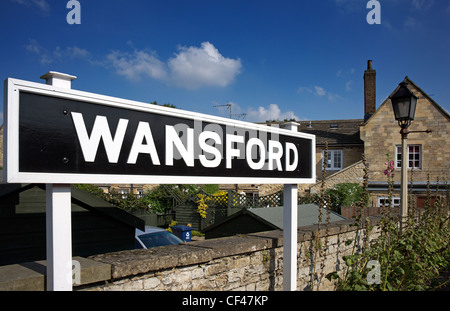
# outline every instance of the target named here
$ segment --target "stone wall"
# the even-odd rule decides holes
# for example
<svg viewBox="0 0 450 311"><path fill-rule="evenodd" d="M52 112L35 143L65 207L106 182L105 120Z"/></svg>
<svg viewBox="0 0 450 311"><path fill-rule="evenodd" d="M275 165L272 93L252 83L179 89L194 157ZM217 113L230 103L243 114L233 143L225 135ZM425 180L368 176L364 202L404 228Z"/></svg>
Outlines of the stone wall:
<svg viewBox="0 0 450 311"><path fill-rule="evenodd" d="M134 250L96 255L88 258L76 258L81 264L81 285L74 286L74 290L91 291L230 291L238 290L253 291L277 291L283 289L283 231L276 230L266 232L215 239L190 242L182 245L166 246L145 250ZM323 223L320 230L315 226L301 227L298 232L298 291L311 290L312 270L316 271L315 291L319 283L319 290L335 290L335 284L328 281L324 276L328 273L345 268L341 257L352 252L353 244L345 245L347 240L355 241L356 230L352 220L331 223L327 231ZM45 290L45 261L33 263L19 264L0 267L0 290ZM313 238L319 234L325 254L318 254L314 249ZM380 218L370 217L371 225L377 225ZM372 229L371 238L378 236L377 229ZM364 234L362 229L358 234Z"/></svg>
<svg viewBox="0 0 450 311"><path fill-rule="evenodd" d="M163 290L174 291L202 291L219 290L223 291L238 290L255 291L264 290L282 290L283 284L283 242L282 231L269 231L260 233L201 241L191 242L184 245L163 247L147 250L137 250L98 255L90 257L90 259L111 265L111 279L107 282L83 287L82 290L117 291L158 291ZM354 244L346 245L347 240L355 240L355 227L351 225L354 221L342 221L331 224L328 230L329 234L325 241L325 224L319 232L322 237L321 245L327 245L325 256L316 256L313 250L313 236L317 234L317 226L301 227L298 232L298 290L311 290L311 272L315 266L320 290L334 290L334 283L330 283L324 276L328 273L343 268L342 256L351 253ZM374 217L370 219L373 225L378 223L378 218ZM373 230L372 238L379 234Z"/></svg>
<svg viewBox="0 0 450 311"><path fill-rule="evenodd" d="M325 181L325 189L333 188L336 185L340 183L355 183L362 184L363 180L364 172L364 164L360 161L349 166L342 170L337 172L332 175L328 176ZM321 181L318 181L317 183L310 187L310 192L315 193L320 192Z"/></svg>

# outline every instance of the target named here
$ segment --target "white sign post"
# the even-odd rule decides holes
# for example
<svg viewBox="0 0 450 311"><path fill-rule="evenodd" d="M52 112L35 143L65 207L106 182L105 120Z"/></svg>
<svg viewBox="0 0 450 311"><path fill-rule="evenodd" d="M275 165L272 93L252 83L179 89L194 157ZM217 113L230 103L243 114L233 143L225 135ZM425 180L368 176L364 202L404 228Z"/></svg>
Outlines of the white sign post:
<svg viewBox="0 0 450 311"><path fill-rule="evenodd" d="M295 291L297 287L297 242L298 220L297 216L298 212L298 184L284 184L284 189L283 196L284 194L283 221L283 290L288 291ZM284 128L297 132L297 127L299 124L294 122L286 123Z"/></svg>
<svg viewBox="0 0 450 311"><path fill-rule="evenodd" d="M47 272L47 291L72 291L72 244L71 221L71 184L46 184L46 232ZM64 74L53 72L49 72L40 78L45 79L48 85L66 88L70 89L72 80L76 79L76 77Z"/></svg>
<svg viewBox="0 0 450 311"><path fill-rule="evenodd" d="M315 183L315 135L297 132L297 123L287 123L285 129L261 125L106 96L71 89L71 83L76 77L55 72L50 72L40 78L46 79L47 85L9 78L5 82L4 181L8 183L47 183L47 290L72 290L71 213L71 184L77 183L154 184L284 184L284 290L296 290L297 273L297 184Z"/></svg>

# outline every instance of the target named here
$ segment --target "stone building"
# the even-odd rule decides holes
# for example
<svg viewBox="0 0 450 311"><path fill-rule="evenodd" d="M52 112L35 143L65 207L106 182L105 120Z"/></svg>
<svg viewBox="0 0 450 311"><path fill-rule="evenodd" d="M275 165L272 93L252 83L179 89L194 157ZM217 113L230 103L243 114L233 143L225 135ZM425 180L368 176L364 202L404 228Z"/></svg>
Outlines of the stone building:
<svg viewBox="0 0 450 311"><path fill-rule="evenodd" d="M301 132L312 134L316 136L316 171L317 179L320 180L322 176L324 152L326 142L328 146L327 168L325 172L327 180L334 180L333 185L340 182L349 182L354 180L353 172L348 170L361 160L364 149L364 144L360 137L360 126L365 121L362 119L348 119L346 120L324 120L300 122L298 129ZM270 194L283 189L283 185L259 185L259 195ZM305 184L307 185L299 185L299 191L300 195L310 191L316 192L317 185ZM347 174L341 174L345 171Z"/></svg>
<svg viewBox="0 0 450 311"><path fill-rule="evenodd" d="M411 201L421 208L423 204L428 176L430 180L430 184L433 189L440 186L442 190L450 176L450 155L448 151L450 147L450 115L409 78L405 77L404 82L408 83L408 87L418 98L414 120L408 130L413 131L422 131L430 128L431 133L410 133L407 140L408 150L408 176L412 182L412 192L416 197ZM381 205L387 193L387 179L384 174L387 159L394 161L394 182L396 193L394 193L394 205L400 204L399 191L401 172L401 141L400 128L395 120L391 101L388 97L373 114L364 123L360 128L360 136L364 143L364 152L370 165L369 174L369 189L372 194L372 204Z"/></svg>
<svg viewBox="0 0 450 311"><path fill-rule="evenodd" d="M124 198L126 198L128 194L133 194L139 197L143 196L147 191L150 191L159 185L153 184L98 184L97 186L102 189L104 193L114 193L120 195Z"/></svg>
<svg viewBox="0 0 450 311"><path fill-rule="evenodd" d="M394 175L394 205L400 205L401 144L400 128L395 119L390 98L386 98L380 106L376 109L376 70L373 69L371 60L369 60L364 75L364 115L362 119L340 120L303 121L299 127L299 131L316 135L316 171L318 183L314 185L299 185L299 194L319 191L320 180L322 175L323 151L326 142L328 142L328 160L326 172L326 187L332 187L338 183L349 182L362 183L363 175L362 155L364 154L369 165L369 190L371 197L370 206L380 206L386 203L388 191L387 179L384 173L387 159L393 160L395 168ZM424 202L428 175L432 189L443 189L450 176L450 117L448 112L439 105L415 83L406 76L404 82L408 82L408 87L415 95L419 97L416 109L415 118L410 127L409 131L414 131L430 129L432 133L412 133L408 135L408 163L409 177L412 177L412 203L421 208ZM261 185L260 190L271 189L283 189L280 184L278 188L273 185ZM394 89L392 94L398 90Z"/></svg>

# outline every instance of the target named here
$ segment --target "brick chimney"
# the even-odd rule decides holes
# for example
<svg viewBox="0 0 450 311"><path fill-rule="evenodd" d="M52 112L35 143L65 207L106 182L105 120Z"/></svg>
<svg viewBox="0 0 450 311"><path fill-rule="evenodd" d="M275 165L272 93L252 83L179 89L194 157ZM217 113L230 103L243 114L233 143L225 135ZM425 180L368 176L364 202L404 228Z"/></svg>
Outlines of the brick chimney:
<svg viewBox="0 0 450 311"><path fill-rule="evenodd" d="M376 108L376 71L372 69L372 60L368 60L367 65L367 69L364 73L364 122L375 112Z"/></svg>

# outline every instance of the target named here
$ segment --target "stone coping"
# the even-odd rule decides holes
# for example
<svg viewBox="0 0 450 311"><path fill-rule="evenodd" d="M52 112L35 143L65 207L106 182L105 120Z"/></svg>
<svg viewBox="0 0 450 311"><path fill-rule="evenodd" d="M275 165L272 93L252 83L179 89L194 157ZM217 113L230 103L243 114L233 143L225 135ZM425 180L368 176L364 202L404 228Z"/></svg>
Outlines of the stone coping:
<svg viewBox="0 0 450 311"><path fill-rule="evenodd" d="M0 266L0 291L46 291L46 260L41 261L31 262ZM73 260L77 260L81 265L80 284L73 285L75 286L84 285L104 281L111 279L111 269L110 265L81 257L73 257Z"/></svg>

